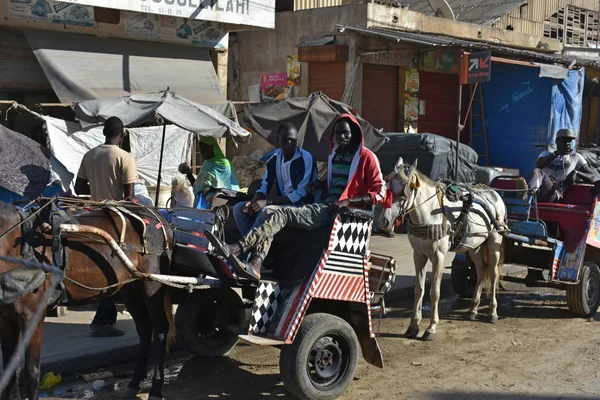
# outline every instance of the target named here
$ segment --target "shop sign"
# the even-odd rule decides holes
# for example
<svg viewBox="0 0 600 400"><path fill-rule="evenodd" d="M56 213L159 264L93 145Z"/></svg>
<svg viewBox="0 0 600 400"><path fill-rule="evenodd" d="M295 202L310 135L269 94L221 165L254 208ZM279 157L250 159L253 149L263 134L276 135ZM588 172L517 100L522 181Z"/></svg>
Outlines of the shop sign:
<svg viewBox="0 0 600 400"><path fill-rule="evenodd" d="M425 71L434 72L452 73L456 74L460 72L460 51L447 49L438 49L436 50L429 51L423 54L421 69Z"/></svg>
<svg viewBox="0 0 600 400"><path fill-rule="evenodd" d="M7 9L9 18L54 23L64 25L93 26L94 22L94 8L89 6L50 0L8 0Z"/></svg>
<svg viewBox="0 0 600 400"><path fill-rule="evenodd" d="M221 49L227 48L228 37L221 23L210 21L199 21L176 17L172 17L161 15L130 12L125 12L125 36L154 40L158 40L169 41L182 44L193 44Z"/></svg>
<svg viewBox="0 0 600 400"><path fill-rule="evenodd" d="M275 28L275 0L155 0L67 0L68 3L73 3L144 13L156 14L189 19L211 21L232 24L271 28Z"/></svg>
<svg viewBox="0 0 600 400"><path fill-rule="evenodd" d="M491 80L491 51L487 51L483 52L472 53L468 55L468 65L467 82L468 84L480 82L481 83L487 82Z"/></svg>

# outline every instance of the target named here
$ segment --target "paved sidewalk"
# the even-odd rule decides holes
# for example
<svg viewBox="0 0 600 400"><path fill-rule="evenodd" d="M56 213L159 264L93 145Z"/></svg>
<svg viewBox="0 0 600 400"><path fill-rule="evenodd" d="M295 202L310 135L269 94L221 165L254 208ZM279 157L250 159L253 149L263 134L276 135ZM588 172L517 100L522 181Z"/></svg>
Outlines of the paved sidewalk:
<svg viewBox="0 0 600 400"><path fill-rule="evenodd" d="M89 324L95 313L95 306L69 310L67 316L55 318L50 317L46 318L44 329L44 338L42 354L42 368L44 372L66 373L87 372L108 364L132 360L136 358L138 340L133 321L129 314L118 313L117 327L126 332L125 336L116 338L99 338L90 336ZM388 255L395 258L397 263L397 276L392 291L388 294L388 298L411 297L414 291L414 268L411 248L405 235L396 235L393 239L380 236L371 236L371 251L377 253ZM447 256L446 265L450 265L455 254L451 253ZM449 278L449 269L443 276ZM428 272L428 281L431 276ZM429 272L431 267L427 266Z"/></svg>
<svg viewBox="0 0 600 400"><path fill-rule="evenodd" d="M133 320L129 314L119 312L116 327L126 332L124 336L115 338L92 337L89 325L95 314L95 306L82 308L70 308L64 317L47 317L44 324L42 356L42 368L44 372L52 371L56 373L71 373L88 372L107 364L107 360L120 362L136 358L138 339Z"/></svg>

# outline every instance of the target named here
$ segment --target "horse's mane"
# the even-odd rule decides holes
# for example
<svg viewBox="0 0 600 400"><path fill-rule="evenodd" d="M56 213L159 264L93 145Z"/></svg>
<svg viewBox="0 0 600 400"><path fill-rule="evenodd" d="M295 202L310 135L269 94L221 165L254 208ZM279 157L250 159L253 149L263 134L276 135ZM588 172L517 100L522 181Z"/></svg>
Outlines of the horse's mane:
<svg viewBox="0 0 600 400"><path fill-rule="evenodd" d="M431 186L435 186L436 184L437 183L417 169L416 172L421 182Z"/></svg>
<svg viewBox="0 0 600 400"><path fill-rule="evenodd" d="M426 184L431 186L435 186L437 184L434 181L424 174L417 169L415 172L416 172L418 177L419 177L420 181ZM395 171L391 173L387 175L386 175L384 179L386 183L389 183L397 174Z"/></svg>

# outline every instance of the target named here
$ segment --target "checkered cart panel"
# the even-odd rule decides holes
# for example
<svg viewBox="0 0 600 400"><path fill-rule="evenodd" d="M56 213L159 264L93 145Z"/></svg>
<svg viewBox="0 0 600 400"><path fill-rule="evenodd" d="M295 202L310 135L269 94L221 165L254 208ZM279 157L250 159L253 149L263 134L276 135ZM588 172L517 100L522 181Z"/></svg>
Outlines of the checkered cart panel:
<svg viewBox="0 0 600 400"><path fill-rule="evenodd" d="M349 215L342 214L339 215L338 228L334 238L334 241L332 250L339 252L342 252L359 255L365 255L368 247L372 222L357 218Z"/></svg>
<svg viewBox="0 0 600 400"><path fill-rule="evenodd" d="M282 306L282 294L280 286L277 282L271 281L260 281L256 293L250 321L249 334L266 334L270 328L277 310Z"/></svg>

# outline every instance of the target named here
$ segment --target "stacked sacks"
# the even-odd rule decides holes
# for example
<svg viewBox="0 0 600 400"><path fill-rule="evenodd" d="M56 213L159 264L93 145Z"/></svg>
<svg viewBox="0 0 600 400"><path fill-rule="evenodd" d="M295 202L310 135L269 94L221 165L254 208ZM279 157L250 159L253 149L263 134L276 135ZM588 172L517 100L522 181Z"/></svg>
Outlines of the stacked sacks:
<svg viewBox="0 0 600 400"><path fill-rule="evenodd" d="M266 169L266 161L262 161L264 153L260 150L257 149L244 156L237 156L233 158L232 162L234 166L240 188L248 188L252 182L258 179L261 179Z"/></svg>
<svg viewBox="0 0 600 400"><path fill-rule="evenodd" d="M182 176L173 178L171 188L171 197L175 199L175 204L179 207L192 207L194 200L194 196L192 188L187 178Z"/></svg>

